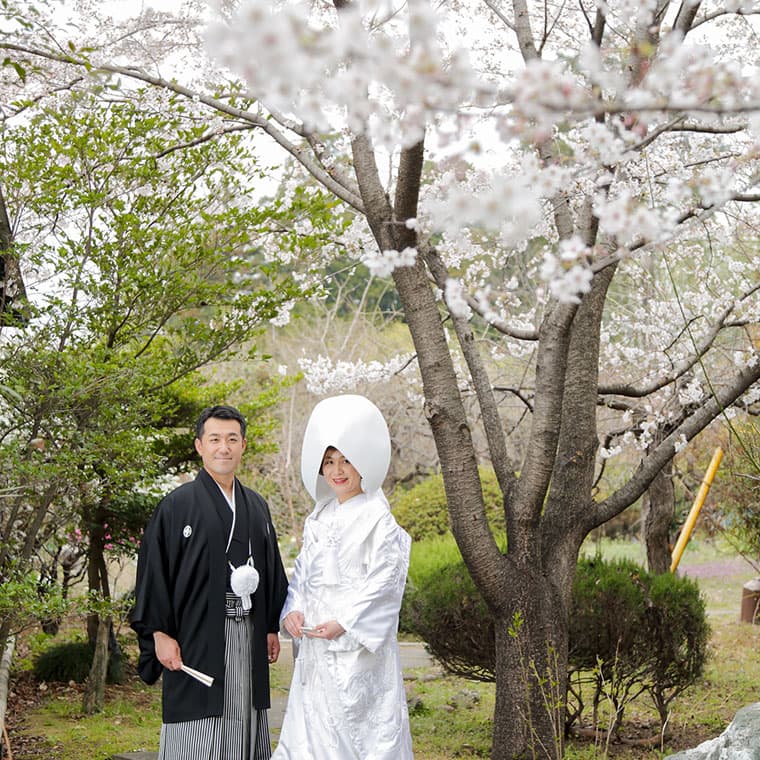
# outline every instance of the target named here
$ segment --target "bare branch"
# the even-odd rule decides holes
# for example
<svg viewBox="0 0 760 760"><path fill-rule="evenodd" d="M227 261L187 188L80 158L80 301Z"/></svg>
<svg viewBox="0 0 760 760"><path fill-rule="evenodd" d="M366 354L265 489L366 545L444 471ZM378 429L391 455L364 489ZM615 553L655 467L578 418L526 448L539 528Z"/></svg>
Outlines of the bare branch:
<svg viewBox="0 0 760 760"><path fill-rule="evenodd" d="M267 111L277 123L289 131L293 131L308 142L316 159L327 174L332 177L350 192L359 197L360 193L356 182L340 171L333 165L328 166L324 159L325 152L324 145L312 131L308 130L300 123L281 114L278 110L267 107Z"/></svg>
<svg viewBox="0 0 760 760"><path fill-rule="evenodd" d="M507 386L495 385L497 386L493 386L493 391L498 392L510 393L518 398L526 407L529 412L533 413L533 406L530 401L519 388L514 388Z"/></svg>
<svg viewBox="0 0 760 760"><path fill-rule="evenodd" d="M505 26L514 32L517 31L515 26L505 15L496 4L493 0L484 0L486 5L499 19Z"/></svg>
<svg viewBox="0 0 760 760"><path fill-rule="evenodd" d="M725 9L720 9L707 14L702 18L692 24L690 28L691 30L695 29L703 24L707 23L723 16L730 15L743 16L760 15L760 9L754 9L746 10L738 9L734 11L730 11Z"/></svg>
<svg viewBox="0 0 760 760"><path fill-rule="evenodd" d="M193 140L183 143L179 143L168 148L154 155L153 158L162 158L175 152L180 151L212 141L220 137L220 136L242 131L248 131L254 128L252 125L235 125L223 128L222 130L209 132Z"/></svg>
<svg viewBox="0 0 760 760"><path fill-rule="evenodd" d="M676 454L675 445L683 435L687 441L692 439L738 399L753 385L760 379L760 354L755 354L756 361L742 370L734 377L733 382L719 391L689 416L653 449L630 480L608 498L598 504L595 510L590 510L587 526L590 530L615 516L641 496L661 469Z"/></svg>
<svg viewBox="0 0 760 760"><path fill-rule="evenodd" d="M466 299L471 309L486 321L488 325L494 328L497 332L519 340L534 341L538 340L538 330L518 328L510 325L486 311L484 307L481 303L471 296L467 294Z"/></svg>
<svg viewBox="0 0 760 760"><path fill-rule="evenodd" d="M706 134L734 134L742 131L748 128L746 124L728 126L721 126L690 123L686 123L671 128L667 131L674 132L705 133Z"/></svg>

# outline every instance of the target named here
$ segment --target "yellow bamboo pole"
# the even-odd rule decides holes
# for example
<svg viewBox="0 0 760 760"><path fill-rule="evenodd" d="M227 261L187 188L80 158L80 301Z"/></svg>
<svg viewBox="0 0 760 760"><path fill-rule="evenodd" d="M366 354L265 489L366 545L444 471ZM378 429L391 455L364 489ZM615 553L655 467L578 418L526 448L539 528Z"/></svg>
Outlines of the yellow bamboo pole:
<svg viewBox="0 0 760 760"><path fill-rule="evenodd" d="M703 505L723 456L723 451L721 447L717 447L704 477L700 488L686 521L683 526L675 547L672 553L671 572L675 572L694 528L700 511Z"/></svg>

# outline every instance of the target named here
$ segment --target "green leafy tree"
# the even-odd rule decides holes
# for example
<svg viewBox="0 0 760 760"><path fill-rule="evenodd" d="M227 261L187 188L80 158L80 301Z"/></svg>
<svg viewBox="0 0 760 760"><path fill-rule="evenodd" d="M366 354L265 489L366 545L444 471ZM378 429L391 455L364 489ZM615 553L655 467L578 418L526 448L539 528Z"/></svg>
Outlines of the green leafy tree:
<svg viewBox="0 0 760 760"><path fill-rule="evenodd" d="M716 478L711 501L714 505L708 515L738 551L756 571L760 573L760 427L755 419L738 420L732 425L724 468L728 476Z"/></svg>
<svg viewBox="0 0 760 760"><path fill-rule="evenodd" d="M6 499L1 528L0 577L4 582L12 557L28 568L41 547L61 541L76 526L85 538L89 588L107 601L110 593L105 554L107 547L131 545L151 499L162 488L161 478L186 466L193 456L192 436L187 427L202 405L223 400L231 391L231 384L206 385L198 370L242 351L248 361L259 356L253 341L256 332L302 291L289 275L276 273L257 252L258 241L290 211L262 201L255 182L241 182L224 167L246 165L248 177L257 176L257 163L241 134L209 141L188 107L147 97L139 106L84 97L61 98L20 126L6 131L0 162L19 255L35 282L29 293L31 320L27 327L6 333L0 370L0 454ZM277 399L277 381L264 382L259 407L266 408ZM256 441L269 423L265 414L254 421L250 437ZM91 616L90 635L96 638L98 618ZM5 625L0 640L2 644L11 628Z"/></svg>

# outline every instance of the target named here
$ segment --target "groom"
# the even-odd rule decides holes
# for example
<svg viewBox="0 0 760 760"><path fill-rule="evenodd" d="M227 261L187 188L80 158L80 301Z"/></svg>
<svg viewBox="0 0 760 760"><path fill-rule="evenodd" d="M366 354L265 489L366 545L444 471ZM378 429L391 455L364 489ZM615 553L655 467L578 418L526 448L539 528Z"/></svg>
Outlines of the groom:
<svg viewBox="0 0 760 760"><path fill-rule="evenodd" d="M287 583L268 506L259 494L241 485L235 476L246 446L246 422L239 410L229 406L215 406L203 410L196 425L195 446L204 466L194 481L180 486L162 499L144 533L138 557L136 601L131 623L140 641L139 675L148 683L153 683L163 674L162 708L163 720L159 753L160 760L210 757L211 745L222 748L222 758L268 760L271 753L266 710L270 707L269 666L279 656L279 614L287 592ZM250 597L236 586L241 595L233 592L232 571L250 565L258 572L248 574L259 582ZM210 687L182 671L183 665L214 678Z"/></svg>

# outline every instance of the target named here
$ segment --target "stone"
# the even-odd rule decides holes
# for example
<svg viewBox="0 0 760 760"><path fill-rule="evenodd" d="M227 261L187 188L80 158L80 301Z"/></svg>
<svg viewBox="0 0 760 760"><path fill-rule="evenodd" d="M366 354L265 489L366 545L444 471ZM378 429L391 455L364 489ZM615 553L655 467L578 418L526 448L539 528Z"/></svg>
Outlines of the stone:
<svg viewBox="0 0 760 760"><path fill-rule="evenodd" d="M665 760L760 760L760 701L738 711L730 725L719 737L702 743L698 747L667 756Z"/></svg>

